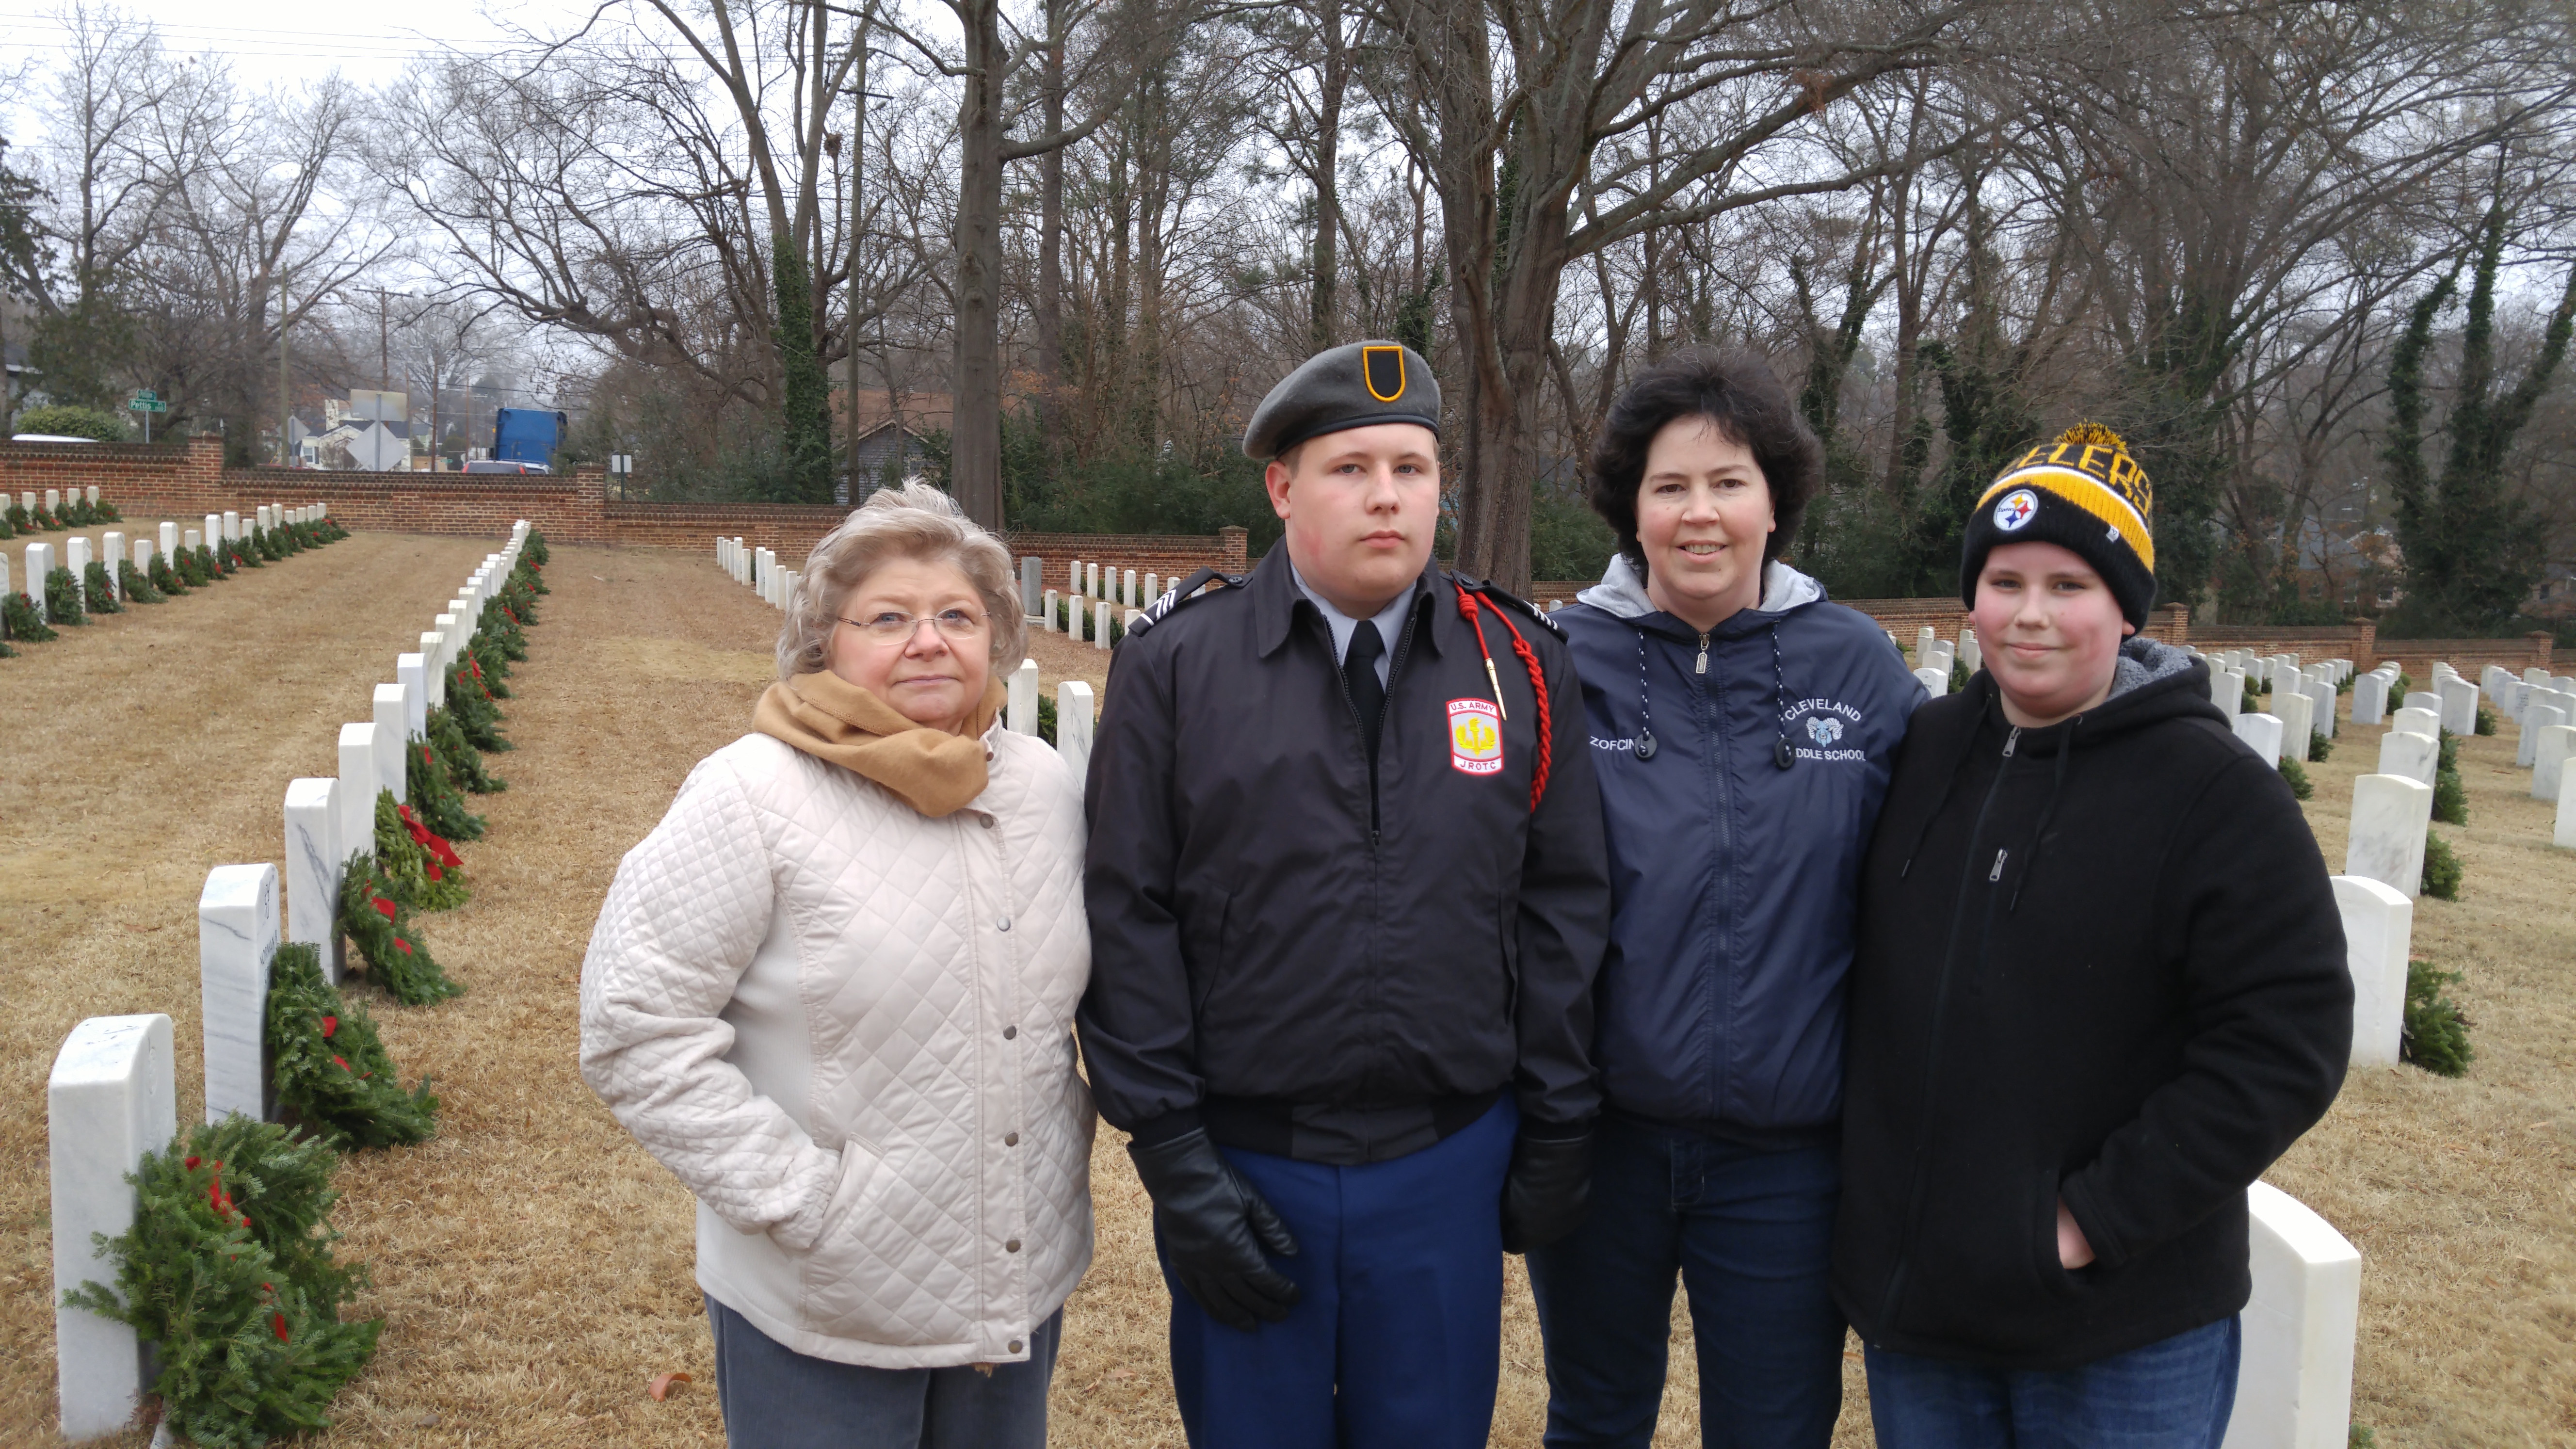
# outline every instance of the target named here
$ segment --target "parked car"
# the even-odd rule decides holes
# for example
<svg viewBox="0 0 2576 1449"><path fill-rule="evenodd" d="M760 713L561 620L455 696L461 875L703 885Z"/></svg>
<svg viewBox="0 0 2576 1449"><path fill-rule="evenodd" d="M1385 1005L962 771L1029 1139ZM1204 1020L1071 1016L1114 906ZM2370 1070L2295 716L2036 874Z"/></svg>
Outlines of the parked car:
<svg viewBox="0 0 2576 1449"><path fill-rule="evenodd" d="M462 471L469 474L494 474L539 475L549 474L551 470L546 464L506 460L485 459L466 462Z"/></svg>

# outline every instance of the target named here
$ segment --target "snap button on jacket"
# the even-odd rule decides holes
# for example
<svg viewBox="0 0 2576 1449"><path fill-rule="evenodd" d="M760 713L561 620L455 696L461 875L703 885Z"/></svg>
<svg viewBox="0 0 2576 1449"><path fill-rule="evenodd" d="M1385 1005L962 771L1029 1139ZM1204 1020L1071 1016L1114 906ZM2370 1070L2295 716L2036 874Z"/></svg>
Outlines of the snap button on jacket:
<svg viewBox="0 0 2576 1449"><path fill-rule="evenodd" d="M776 1341L805 1355L883 1368L919 1368L1022 1359L1031 1332L1060 1306L1088 1267L1093 1239L1087 1177L1094 1109L1075 1068L1070 1026L1090 970L1082 897L1083 816L1078 784L1055 751L1036 739L993 729L990 784L966 809L932 820L880 786L765 735L745 736L699 763L659 826L621 862L590 943L582 978L582 1073L621 1123L698 1197L697 1282Z"/></svg>

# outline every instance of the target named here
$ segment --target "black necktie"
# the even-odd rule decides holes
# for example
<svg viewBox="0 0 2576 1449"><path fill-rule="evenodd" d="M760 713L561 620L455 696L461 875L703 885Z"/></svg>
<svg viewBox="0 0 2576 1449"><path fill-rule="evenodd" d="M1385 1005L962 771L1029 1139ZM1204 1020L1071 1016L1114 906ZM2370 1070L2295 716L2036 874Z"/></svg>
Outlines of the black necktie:
<svg viewBox="0 0 2576 1449"><path fill-rule="evenodd" d="M1385 688L1375 666L1385 651L1384 639L1373 620L1361 620L1355 628L1342 663L1343 678L1357 714L1373 776L1379 759L1379 734L1385 699Z"/></svg>

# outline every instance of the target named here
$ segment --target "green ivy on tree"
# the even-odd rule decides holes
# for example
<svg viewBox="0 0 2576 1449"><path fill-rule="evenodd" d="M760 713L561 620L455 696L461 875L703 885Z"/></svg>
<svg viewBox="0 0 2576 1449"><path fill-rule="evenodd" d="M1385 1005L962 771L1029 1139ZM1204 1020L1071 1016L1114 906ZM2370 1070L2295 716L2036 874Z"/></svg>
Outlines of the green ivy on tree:
<svg viewBox="0 0 2576 1449"><path fill-rule="evenodd" d="M353 853L345 863L338 905L338 928L357 947L367 974L401 1004L425 1005L463 994L464 988L450 980L412 930L407 909L382 888L374 857Z"/></svg>
<svg viewBox="0 0 2576 1449"><path fill-rule="evenodd" d="M401 1089L396 1068L363 1004L350 1003L323 977L317 948L309 944L282 945L273 960L266 1012L266 1043L273 1061L278 1105L335 1150L414 1144L433 1136L439 1102L425 1077L411 1092Z"/></svg>
<svg viewBox="0 0 2576 1449"><path fill-rule="evenodd" d="M255 1122L235 1114L218 1123L189 1127L165 1151L148 1154L128 1180L138 1191L133 1226L116 1238L93 1238L116 1268L114 1288L92 1282L66 1294L63 1302L127 1324L154 1347L159 1370L152 1387L164 1405L165 1422L199 1446L251 1446L328 1426L331 1400L373 1355L384 1320L342 1322L340 1312L367 1280L363 1267L335 1262L328 1216L337 1196L330 1184L338 1159L331 1149L280 1124Z"/></svg>

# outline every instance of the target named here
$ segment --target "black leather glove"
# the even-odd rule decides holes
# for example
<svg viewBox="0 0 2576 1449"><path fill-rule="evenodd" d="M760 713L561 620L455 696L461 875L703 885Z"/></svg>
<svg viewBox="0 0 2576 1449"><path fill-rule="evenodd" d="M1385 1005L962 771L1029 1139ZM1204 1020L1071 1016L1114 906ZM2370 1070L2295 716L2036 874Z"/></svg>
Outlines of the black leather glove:
<svg viewBox="0 0 2576 1449"><path fill-rule="evenodd" d="M1560 1240L1578 1227L1587 1209L1593 1138L1588 1128L1580 1136L1560 1138L1533 1137L1525 1132L1516 1138L1502 1202L1502 1239L1505 1252L1522 1255Z"/></svg>
<svg viewBox="0 0 2576 1449"><path fill-rule="evenodd" d="M1265 1254L1294 1257L1298 1248L1277 1214L1221 1154L1201 1127L1150 1147L1131 1140L1127 1148L1152 1202L1175 1277L1209 1316L1230 1327L1249 1332L1258 1321L1283 1322L1301 1295L1295 1283L1269 1266Z"/></svg>

